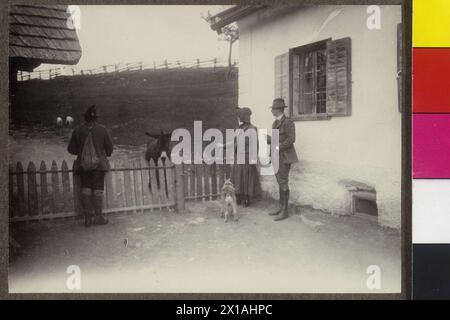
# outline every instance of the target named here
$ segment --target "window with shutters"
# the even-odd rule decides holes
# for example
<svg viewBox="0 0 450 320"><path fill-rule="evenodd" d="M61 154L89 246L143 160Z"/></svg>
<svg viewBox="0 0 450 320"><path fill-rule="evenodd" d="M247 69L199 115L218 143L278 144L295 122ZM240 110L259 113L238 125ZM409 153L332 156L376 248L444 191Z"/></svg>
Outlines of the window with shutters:
<svg viewBox="0 0 450 320"><path fill-rule="evenodd" d="M286 103L289 107L289 116L295 120L310 120L329 119L333 116L349 116L351 112L351 47L350 37L336 40L327 39L322 41L291 49L286 53L275 58L275 96L284 98Z"/></svg>

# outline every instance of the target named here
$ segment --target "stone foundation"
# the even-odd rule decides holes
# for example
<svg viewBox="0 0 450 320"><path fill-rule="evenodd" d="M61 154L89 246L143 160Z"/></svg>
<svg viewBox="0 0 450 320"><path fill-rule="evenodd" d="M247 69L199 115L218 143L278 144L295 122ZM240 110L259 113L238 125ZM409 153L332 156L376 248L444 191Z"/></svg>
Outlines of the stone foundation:
<svg viewBox="0 0 450 320"><path fill-rule="evenodd" d="M381 168L355 167L349 167L334 165L330 163L302 161L293 165L290 174L290 202L295 205L307 206L333 214L346 215L351 215L351 190L358 189L368 189L375 190L378 210L378 223L383 226L400 229L401 223L401 187L400 176L395 176L393 171ZM261 185L263 197L278 199L278 186L274 176L261 176Z"/></svg>

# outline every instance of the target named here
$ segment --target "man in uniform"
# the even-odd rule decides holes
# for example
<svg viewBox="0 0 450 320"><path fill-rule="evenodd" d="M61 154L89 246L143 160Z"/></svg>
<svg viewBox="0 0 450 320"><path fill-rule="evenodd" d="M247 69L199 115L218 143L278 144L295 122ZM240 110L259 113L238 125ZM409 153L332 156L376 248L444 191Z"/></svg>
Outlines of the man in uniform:
<svg viewBox="0 0 450 320"><path fill-rule="evenodd" d="M294 122L284 115L284 108L286 108L285 101L281 98L273 99L273 105L270 107L275 119L271 129L279 129L279 143L278 147L279 153L279 168L276 174L275 174L277 182L279 186L280 204L279 208L275 211L268 214L275 217L274 221L279 221L288 218L288 206L289 194L290 194L288 182L290 169L292 163L298 162L298 158L294 146L295 138L296 140L295 127ZM271 139L268 135L268 143L271 144Z"/></svg>

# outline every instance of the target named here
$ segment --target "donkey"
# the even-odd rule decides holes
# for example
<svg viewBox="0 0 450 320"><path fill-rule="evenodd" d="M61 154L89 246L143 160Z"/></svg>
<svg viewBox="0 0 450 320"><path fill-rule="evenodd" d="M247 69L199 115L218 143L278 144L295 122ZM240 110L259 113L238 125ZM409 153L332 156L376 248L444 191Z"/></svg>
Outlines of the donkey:
<svg viewBox="0 0 450 320"><path fill-rule="evenodd" d="M170 137L171 139L171 133L165 133L161 130L160 134L151 134L145 131L145 134L151 138L147 143L145 158L148 162L152 158L154 162L156 166L160 157L162 160L163 164L165 164L167 158L170 160L170 155L172 147ZM168 191L167 184L167 180L166 169L164 169L165 187L166 195ZM160 181L159 174L156 174L157 189L160 189ZM150 191L152 191L150 179L149 180L149 187Z"/></svg>

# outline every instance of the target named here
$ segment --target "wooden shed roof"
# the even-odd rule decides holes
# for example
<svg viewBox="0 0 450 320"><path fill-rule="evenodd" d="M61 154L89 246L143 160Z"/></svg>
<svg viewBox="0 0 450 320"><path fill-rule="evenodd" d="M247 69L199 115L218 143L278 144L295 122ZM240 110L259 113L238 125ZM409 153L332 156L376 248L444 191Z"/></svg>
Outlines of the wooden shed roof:
<svg viewBox="0 0 450 320"><path fill-rule="evenodd" d="M10 58L16 58L29 59L43 63L60 64L76 64L81 57L81 49L75 29L68 28L67 23L69 15L66 11L68 6L62 5L11 5L9 15L10 34L9 43L9 54Z"/></svg>

